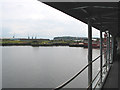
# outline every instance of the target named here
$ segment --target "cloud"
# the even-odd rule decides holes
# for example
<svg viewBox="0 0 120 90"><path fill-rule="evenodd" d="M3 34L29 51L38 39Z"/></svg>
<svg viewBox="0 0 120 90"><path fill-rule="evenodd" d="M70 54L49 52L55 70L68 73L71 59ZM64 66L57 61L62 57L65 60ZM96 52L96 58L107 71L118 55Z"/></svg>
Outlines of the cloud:
<svg viewBox="0 0 120 90"><path fill-rule="evenodd" d="M87 25L70 16L65 14L62 12L51 7L40 2L36 0L3 0L2 3L2 17L0 17L1 20L2 18L2 26L4 29L3 33L4 31L3 37L9 37L13 35L15 32L17 38L18 37L27 37L28 35L33 36L37 35L39 37L49 38L53 38L55 36L87 36ZM99 32L94 29L93 36L99 36L98 34Z"/></svg>

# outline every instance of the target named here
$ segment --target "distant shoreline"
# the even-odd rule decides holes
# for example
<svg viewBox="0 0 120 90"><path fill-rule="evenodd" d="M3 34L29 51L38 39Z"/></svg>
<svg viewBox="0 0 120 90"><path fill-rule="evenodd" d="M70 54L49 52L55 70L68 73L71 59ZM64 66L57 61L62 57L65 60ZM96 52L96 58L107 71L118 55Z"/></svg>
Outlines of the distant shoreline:
<svg viewBox="0 0 120 90"><path fill-rule="evenodd" d="M21 44L15 43L17 44L13 43L15 44L10 43L12 44L8 43L10 44L6 43L8 44L0 44L0 46L30 46L34 47L45 46L63 46L76 47L84 47L80 45L71 45L67 43L63 44L65 43L55 44Z"/></svg>
<svg viewBox="0 0 120 90"><path fill-rule="evenodd" d="M65 44L64 43L62 44L63 43L59 44L38 44L40 45L36 44L32 44L34 45L28 44L20 44L16 43L18 44L0 44L0 46L4 46L2 47L9 46L26 46L39 47L51 47L56 46L54 47L62 46L75 47L79 47L88 48L88 47L83 45L82 43L82 45L80 44L81 45L77 44L75 45L71 44L67 44L69 43ZM98 47L92 47L95 48L100 48Z"/></svg>
<svg viewBox="0 0 120 90"><path fill-rule="evenodd" d="M65 38L61 37L63 38L55 38L55 40L43 39L19 39L15 38L11 39L2 39L1 43L0 41L0 46L30 46L34 47L45 46L62 46L77 47L81 47L88 48L88 39L84 38L81 38L77 39L79 38L64 37ZM99 48L99 39L93 39L93 46L92 44L93 48Z"/></svg>

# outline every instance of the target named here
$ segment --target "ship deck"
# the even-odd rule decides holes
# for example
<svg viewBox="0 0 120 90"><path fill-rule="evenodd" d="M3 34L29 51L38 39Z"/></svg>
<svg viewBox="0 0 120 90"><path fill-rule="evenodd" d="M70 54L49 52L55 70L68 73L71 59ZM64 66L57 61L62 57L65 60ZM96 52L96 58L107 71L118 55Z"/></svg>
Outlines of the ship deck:
<svg viewBox="0 0 120 90"><path fill-rule="evenodd" d="M113 90L119 90L118 82L118 78L119 74L118 76L119 72L118 74L119 66L120 61L119 63L120 57L120 55L117 55L115 60L112 65L111 69L106 80L104 86L103 84L103 89L101 90L106 90L106 89L110 90L108 89Z"/></svg>

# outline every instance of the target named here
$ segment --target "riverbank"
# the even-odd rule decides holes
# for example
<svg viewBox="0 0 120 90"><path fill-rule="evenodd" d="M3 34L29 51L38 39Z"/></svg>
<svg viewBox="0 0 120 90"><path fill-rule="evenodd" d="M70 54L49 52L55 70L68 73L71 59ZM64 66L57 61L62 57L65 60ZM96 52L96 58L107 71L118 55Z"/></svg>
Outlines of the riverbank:
<svg viewBox="0 0 120 90"><path fill-rule="evenodd" d="M60 43L46 44L38 44L24 43L2 43L4 44L0 44L0 46L31 46L35 47L36 45L36 47L41 46L63 46L76 47L83 47L83 45L75 44L77 45L66 43Z"/></svg>
<svg viewBox="0 0 120 90"><path fill-rule="evenodd" d="M67 41L69 40L66 41L62 40L38 40L34 39L36 40L2 40L0 43L1 46L71 46L76 43L78 44L80 42L76 42L71 40Z"/></svg>
<svg viewBox="0 0 120 90"><path fill-rule="evenodd" d="M35 47L44 46L63 46L76 47L80 47L89 48L87 47L88 45L87 46L84 42L78 41L68 40L64 41L66 40L44 40L40 41L39 39L39 41L35 40L31 40L27 41L29 40L24 41L16 40L4 40L0 42L0 46L31 46ZM99 46L96 47L96 45L94 45L93 48L99 48Z"/></svg>
<svg viewBox="0 0 120 90"><path fill-rule="evenodd" d="M44 47L48 46L46 47L53 46L65 46L74 47L78 47L89 48L83 44L73 44L65 43L61 43L57 44L59 43L53 44L32 44L28 43L24 44L20 43L22 44L18 43L16 43L12 44L14 43L11 43L7 44L0 44L0 46L26 46L39 47L40 46ZM93 48L99 48L99 46L93 46Z"/></svg>

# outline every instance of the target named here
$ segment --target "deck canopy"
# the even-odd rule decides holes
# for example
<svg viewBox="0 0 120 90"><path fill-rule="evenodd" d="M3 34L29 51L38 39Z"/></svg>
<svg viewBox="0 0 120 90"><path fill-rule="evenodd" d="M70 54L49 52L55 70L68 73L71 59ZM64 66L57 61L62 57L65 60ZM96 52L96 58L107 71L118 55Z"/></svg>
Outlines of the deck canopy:
<svg viewBox="0 0 120 90"><path fill-rule="evenodd" d="M118 29L118 10L119 12L118 2L46 2L48 1L44 2L43 1L45 0L39 0L42 2L46 4L63 12L81 21L85 23L88 23L89 18L91 21L91 25L95 28L102 31L111 31L109 32L113 35L117 35L120 31Z"/></svg>

